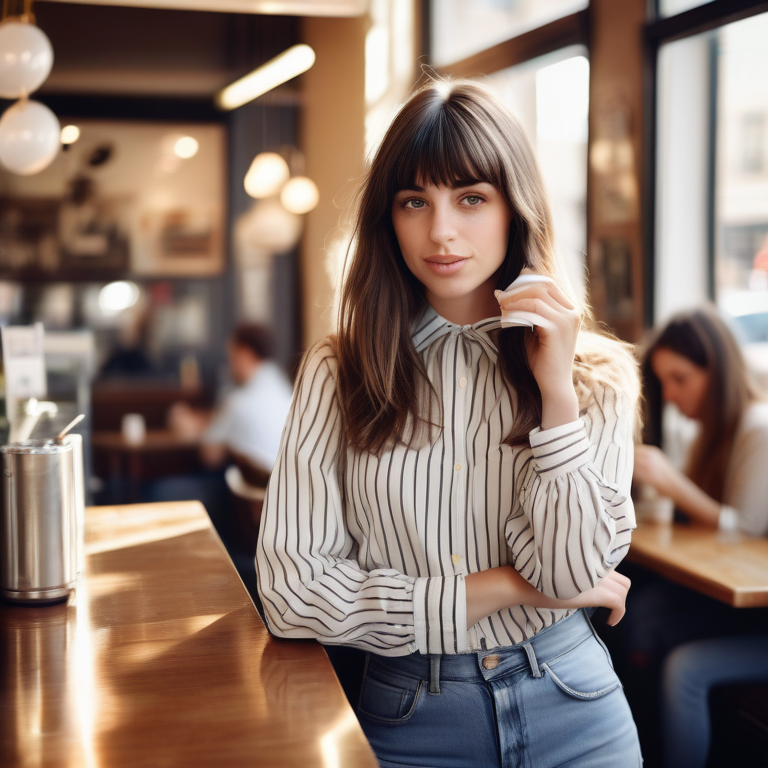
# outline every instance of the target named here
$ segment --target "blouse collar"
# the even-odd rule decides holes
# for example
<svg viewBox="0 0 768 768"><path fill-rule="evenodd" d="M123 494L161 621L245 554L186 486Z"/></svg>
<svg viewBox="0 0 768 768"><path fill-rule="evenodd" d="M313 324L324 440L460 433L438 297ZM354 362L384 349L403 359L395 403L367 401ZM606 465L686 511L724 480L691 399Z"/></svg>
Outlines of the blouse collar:
<svg viewBox="0 0 768 768"><path fill-rule="evenodd" d="M417 353L421 352L437 340L447 335L454 337L462 335L478 342L491 359L496 362L498 352L496 344L489 334L493 331L501 327L500 317L482 319L474 324L461 326L450 322L438 314L428 303L425 310L414 320L412 338Z"/></svg>

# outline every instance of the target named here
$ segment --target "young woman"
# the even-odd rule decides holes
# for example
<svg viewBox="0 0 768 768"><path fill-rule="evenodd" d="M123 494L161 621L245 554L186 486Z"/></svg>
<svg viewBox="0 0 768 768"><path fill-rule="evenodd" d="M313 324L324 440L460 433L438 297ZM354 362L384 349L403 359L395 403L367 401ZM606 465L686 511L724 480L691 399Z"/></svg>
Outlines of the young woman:
<svg viewBox="0 0 768 768"><path fill-rule="evenodd" d="M685 472L678 471L659 448L645 445L637 447L635 455L635 479L651 485L662 495L668 497L695 522L713 527L736 528L753 535L766 535L768 530L768 403L760 395L749 373L735 338L714 309L704 307L675 316L656 335L645 354L643 372L651 409L656 411L650 421L657 421L662 401L674 403L683 414L699 423L699 433L689 452Z"/></svg>
<svg viewBox="0 0 768 768"><path fill-rule="evenodd" d="M356 647L368 653L357 714L382 766L639 766L641 761L634 723L607 653L580 606L610 606L612 624L621 617L628 581L611 570L627 551L635 518L629 493L638 382L631 357L621 344L583 329L592 322L574 300L555 257L549 211L535 159L518 123L490 93L472 82L430 82L399 112L373 159L359 196L353 254L341 297L338 334L310 350L304 361L264 508L257 559L261 598L273 634ZM536 328L500 328L500 311L532 313ZM523 269L552 279L506 292Z"/></svg>
<svg viewBox="0 0 768 768"><path fill-rule="evenodd" d="M651 412L649 423L659 423L662 401L674 403L684 415L700 423L699 433L690 449L684 474L675 468L660 449L653 446L637 446L635 458L635 478L650 485L673 501L694 523L729 530L738 529L753 536L768 534L768 405L752 381L734 336L714 309L705 307L679 314L658 331L644 356L643 373ZM663 656L661 724L663 763L668 768L704 768L710 744L709 692L717 685L768 681L768 618L764 611L740 611L666 583L652 582L640 590L632 604L633 624L629 632L633 648L651 659Z"/></svg>

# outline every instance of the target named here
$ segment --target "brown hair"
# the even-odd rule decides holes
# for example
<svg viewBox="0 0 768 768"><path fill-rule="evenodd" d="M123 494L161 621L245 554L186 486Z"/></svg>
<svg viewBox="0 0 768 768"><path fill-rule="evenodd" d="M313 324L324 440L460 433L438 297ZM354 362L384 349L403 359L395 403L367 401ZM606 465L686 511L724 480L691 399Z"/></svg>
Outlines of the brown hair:
<svg viewBox="0 0 768 768"><path fill-rule="evenodd" d="M235 326L230 335L231 343L237 346L243 347L248 349L261 359L270 359L273 355L273 339L272 334L268 327L260 324L244 322Z"/></svg>
<svg viewBox="0 0 768 768"><path fill-rule="evenodd" d="M761 395L749 372L736 339L715 308L705 306L677 314L655 333L644 355L642 366L643 381L649 412L648 424L659 425L662 404L661 385L652 368L652 356L660 349L668 350L687 359L708 373L708 383L700 420L701 429L688 457L686 475L716 501L722 502L727 468L735 435L746 408ZM658 442L660 434L650 436L652 442Z"/></svg>
<svg viewBox="0 0 768 768"><path fill-rule="evenodd" d="M536 161L519 123L489 91L472 81L432 81L420 89L402 108L384 137L358 193L351 262L340 296L338 333L333 341L338 360L338 394L346 442L359 450L376 452L392 440L405 439L420 425L434 425L439 404L412 341L412 322L425 306L423 288L405 264L394 231L390 212L395 194L420 182L452 187L486 181L500 191L513 212L506 258L498 273L497 287L504 290L526 266L553 278L564 293L576 301L555 255L550 213ZM639 390L633 357L623 345L593 332L595 325L585 308L573 376L583 405L598 381L619 386L632 397ZM541 423L541 394L528 364L524 333L502 330L498 340L505 380L516 393L516 419L505 443L525 444L529 430Z"/></svg>

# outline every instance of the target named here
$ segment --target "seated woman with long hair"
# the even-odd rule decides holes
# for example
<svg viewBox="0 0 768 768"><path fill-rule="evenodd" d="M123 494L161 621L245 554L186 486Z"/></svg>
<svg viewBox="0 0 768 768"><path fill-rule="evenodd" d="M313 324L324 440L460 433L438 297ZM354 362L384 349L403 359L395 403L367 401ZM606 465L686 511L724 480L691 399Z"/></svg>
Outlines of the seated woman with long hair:
<svg viewBox="0 0 768 768"><path fill-rule="evenodd" d="M737 342L725 322L712 307L704 307L676 315L655 334L644 357L643 372L652 423L659 422L662 402L674 403L683 414L699 423L699 432L688 453L686 471L678 471L657 446L637 446L635 456L635 480L649 484L675 504L694 523L764 537L768 532L768 404L751 378ZM632 624L644 636L642 646L663 658L661 722L663 761L666 768L704 768L710 744L709 693L714 686L742 682L768 682L768 622L765 611L736 610L663 582L640 590L631 604ZM659 627L654 640L650 638L652 626Z"/></svg>
<svg viewBox="0 0 768 768"><path fill-rule="evenodd" d="M643 374L652 422L657 422L662 401L672 403L686 416L699 422L699 433L689 451L685 471L678 471L657 446L637 446L635 453L635 480L649 485L668 498L694 522L713 527L736 528L749 534L761 536L768 533L768 405L749 372L737 342L730 330L713 308L703 307L674 316L653 338L644 357Z"/></svg>
<svg viewBox="0 0 768 768"><path fill-rule="evenodd" d="M355 647L367 653L356 714L382 766L553 766L631 768L641 764L636 728L610 659L581 606L610 606L612 624L622 615L628 581L613 570L628 549L635 516L629 494L638 381L633 359L623 344L593 332L589 311L578 306L554 252L550 213L534 156L519 124L491 93L471 82L432 82L419 91L399 112L374 156L360 193L351 261L341 297L338 331L306 354L265 502L257 558L260 592L270 630L278 636ZM501 311L529 319L531 326L501 328ZM521 290L506 290L522 273Z"/></svg>

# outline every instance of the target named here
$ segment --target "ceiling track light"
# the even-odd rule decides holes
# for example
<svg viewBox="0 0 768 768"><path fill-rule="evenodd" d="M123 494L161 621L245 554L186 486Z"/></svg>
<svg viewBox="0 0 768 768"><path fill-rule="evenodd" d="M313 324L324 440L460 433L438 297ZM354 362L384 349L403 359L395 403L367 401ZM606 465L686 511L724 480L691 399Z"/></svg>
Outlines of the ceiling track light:
<svg viewBox="0 0 768 768"><path fill-rule="evenodd" d="M233 110L255 99L282 84L305 72L312 67L315 61L315 53L309 45L299 44L288 49L260 67L221 90L215 97L215 105L222 110Z"/></svg>

